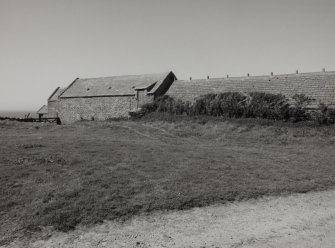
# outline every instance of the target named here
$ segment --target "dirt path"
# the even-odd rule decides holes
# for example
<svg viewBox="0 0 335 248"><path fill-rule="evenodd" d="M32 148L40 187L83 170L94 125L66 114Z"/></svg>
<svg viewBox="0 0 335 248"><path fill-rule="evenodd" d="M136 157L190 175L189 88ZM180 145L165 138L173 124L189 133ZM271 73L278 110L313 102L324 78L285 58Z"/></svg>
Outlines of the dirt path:
<svg viewBox="0 0 335 248"><path fill-rule="evenodd" d="M79 228L75 231L66 234L62 233L55 233L49 240L43 240L32 243L12 243L10 247L32 247L36 248L49 247L66 247L149 247L260 247L334 247L335 241L335 191L311 193L290 195L292 196L275 198L273 197L243 202L192 209L192 210L161 213L157 212L149 216L139 216L128 222L123 224L112 222L89 228Z"/></svg>

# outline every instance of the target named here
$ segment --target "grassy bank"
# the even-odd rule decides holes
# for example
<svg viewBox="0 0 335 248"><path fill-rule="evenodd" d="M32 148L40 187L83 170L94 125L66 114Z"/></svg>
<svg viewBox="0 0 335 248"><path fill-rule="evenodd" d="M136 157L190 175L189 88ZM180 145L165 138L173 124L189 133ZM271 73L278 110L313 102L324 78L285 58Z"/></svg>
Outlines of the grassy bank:
<svg viewBox="0 0 335 248"><path fill-rule="evenodd" d="M37 232L48 226L64 231L72 229L79 224L84 225L98 223L104 220L126 219L136 214L150 212L154 210L185 209L192 207L259 197L265 195L274 195L332 188L335 184L335 159L333 155L335 144L335 126L314 126L308 123L292 123L258 120L231 120L200 118L159 116L149 116L137 121L83 122L72 125L60 126L48 124L17 123L6 121L0 123L0 243L8 242L15 237Z"/></svg>

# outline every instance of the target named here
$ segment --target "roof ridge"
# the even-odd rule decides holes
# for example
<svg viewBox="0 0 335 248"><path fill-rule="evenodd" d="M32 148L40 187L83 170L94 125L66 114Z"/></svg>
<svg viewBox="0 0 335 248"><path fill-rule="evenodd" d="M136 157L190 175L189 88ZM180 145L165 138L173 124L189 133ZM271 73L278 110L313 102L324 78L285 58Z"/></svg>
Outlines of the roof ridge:
<svg viewBox="0 0 335 248"><path fill-rule="evenodd" d="M144 76L161 75L167 75L172 71L165 71L167 72L157 73L153 73L137 74L129 74L119 75L107 76L99 77L95 77L79 78L82 80L100 79L113 78L122 77L135 76L133 77L140 76Z"/></svg>
<svg viewBox="0 0 335 248"><path fill-rule="evenodd" d="M241 76L236 76L230 77L232 76L226 77L215 77L207 79L208 78L203 78L187 79L175 80L178 81L188 81L186 82L195 81L200 81L200 80L204 81L219 80L223 79L228 80L233 79L237 79L256 78L263 78L267 77L268 78L272 78L286 76L301 76L316 75L331 74L335 74L335 71L328 71L324 72L323 71L319 72L314 72L290 73L282 74L264 75L259 75Z"/></svg>
<svg viewBox="0 0 335 248"><path fill-rule="evenodd" d="M60 88L59 86L58 86L49 97L48 100L49 101L55 94Z"/></svg>
<svg viewBox="0 0 335 248"><path fill-rule="evenodd" d="M62 95L79 79L78 77L70 83L71 84L66 87L65 88L63 92L59 95L59 97L60 99Z"/></svg>
<svg viewBox="0 0 335 248"><path fill-rule="evenodd" d="M79 78L70 84L59 97L61 98L65 98L83 96L87 96L126 95L135 95L135 89L138 88L143 89L148 88L155 83L160 82L164 82L165 79L168 78L172 71L169 72L133 75L113 76L109 77L85 78Z"/></svg>
<svg viewBox="0 0 335 248"><path fill-rule="evenodd" d="M48 108L47 110L47 105L43 105L38 111L35 112L38 113L44 109L45 109L45 112L43 113L47 113L48 111L47 112Z"/></svg>

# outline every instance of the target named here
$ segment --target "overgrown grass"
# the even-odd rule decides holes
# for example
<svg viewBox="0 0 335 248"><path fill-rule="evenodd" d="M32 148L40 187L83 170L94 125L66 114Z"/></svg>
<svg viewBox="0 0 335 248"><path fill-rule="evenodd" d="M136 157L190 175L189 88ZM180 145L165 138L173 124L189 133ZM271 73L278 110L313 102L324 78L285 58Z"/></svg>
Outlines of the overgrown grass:
<svg viewBox="0 0 335 248"><path fill-rule="evenodd" d="M333 155L335 140L335 129L329 126L321 126L315 127L306 123L298 124L264 120L228 119L220 118L204 119L197 117L182 116L178 117L165 115L153 120L148 116L137 121L83 122L72 125L62 126L43 124L0 122L0 244L4 244L14 238L32 232L38 232L49 225L61 231L68 231L79 225L89 225L108 220L124 220L136 214L147 213L156 210L183 209L258 197L265 195L274 195L325 189L333 187L335 183L335 159Z"/></svg>

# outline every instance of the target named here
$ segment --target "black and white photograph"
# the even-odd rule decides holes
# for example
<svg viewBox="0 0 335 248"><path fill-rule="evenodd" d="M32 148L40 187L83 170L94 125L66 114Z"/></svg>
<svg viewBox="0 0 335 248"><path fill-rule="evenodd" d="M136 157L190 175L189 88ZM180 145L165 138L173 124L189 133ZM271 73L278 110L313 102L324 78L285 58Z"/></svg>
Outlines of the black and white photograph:
<svg viewBox="0 0 335 248"><path fill-rule="evenodd" d="M335 0L0 0L0 248L320 248L335 248Z"/></svg>

